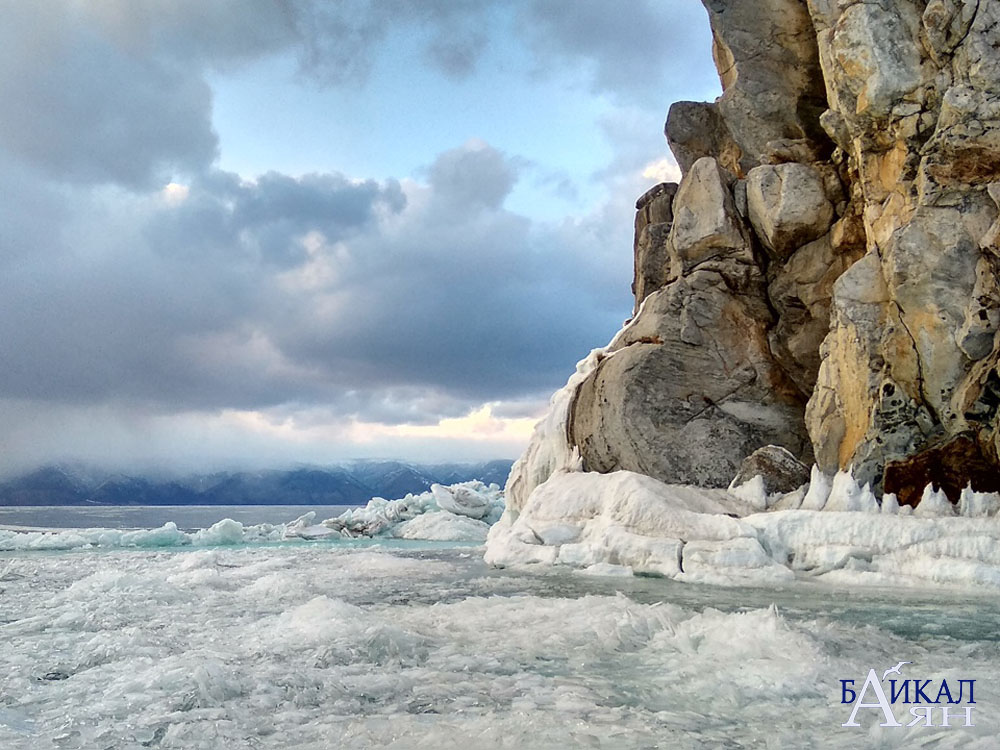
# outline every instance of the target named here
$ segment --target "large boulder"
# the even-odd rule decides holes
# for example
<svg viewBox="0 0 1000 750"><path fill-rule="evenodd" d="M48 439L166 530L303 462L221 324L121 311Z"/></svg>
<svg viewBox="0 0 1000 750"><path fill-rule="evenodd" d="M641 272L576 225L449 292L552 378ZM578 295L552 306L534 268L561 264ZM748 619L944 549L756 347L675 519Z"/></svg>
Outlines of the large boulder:
<svg viewBox="0 0 1000 750"><path fill-rule="evenodd" d="M793 492L809 482L810 478L810 468L781 446L768 445L756 450L741 463L739 471L732 481L730 487L739 487L760 477L762 481L764 491L768 494Z"/></svg>
<svg viewBox="0 0 1000 750"><path fill-rule="evenodd" d="M747 179L747 196L749 216L758 236L775 258L784 261L797 249L827 234L834 216L834 208L827 197L822 177L817 170L808 165L796 163L786 163L778 165L764 165L751 170Z"/></svg>
<svg viewBox="0 0 1000 750"><path fill-rule="evenodd" d="M760 291L748 285L745 294L735 293L721 271L698 270L648 297L639 316L619 336L595 369L580 385L570 413L569 440L578 447L586 469L603 472L624 469L647 474L663 481L713 487L727 487L744 457L762 445L780 444L798 455L810 455L802 417L803 399L770 355L767 333L771 320Z"/></svg>
<svg viewBox="0 0 1000 750"><path fill-rule="evenodd" d="M703 157L694 163L682 181L673 203L673 223L670 236L670 249L672 253L673 275L679 277L710 260L719 260L739 256L746 262L752 262L753 258L745 229L736 211L732 194L727 184L726 176L713 157Z"/></svg>

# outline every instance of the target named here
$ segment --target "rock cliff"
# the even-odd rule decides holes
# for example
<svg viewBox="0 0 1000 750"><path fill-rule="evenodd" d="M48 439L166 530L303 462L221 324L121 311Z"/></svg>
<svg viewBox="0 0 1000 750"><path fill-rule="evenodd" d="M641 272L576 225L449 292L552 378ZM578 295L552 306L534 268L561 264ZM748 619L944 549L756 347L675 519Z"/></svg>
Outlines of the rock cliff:
<svg viewBox="0 0 1000 750"><path fill-rule="evenodd" d="M715 487L728 485L745 457L765 444L777 445L828 473L853 467L854 477L916 505L927 481L937 482L954 502L967 482L980 491L1000 490L1000 288L1000 3L984 0L704 0L714 35L714 55L724 92L715 103L676 102L670 109L664 134L684 174L680 184L659 184L638 200L635 230L635 318L573 383L572 399L564 399L566 440L588 471L630 470L668 482ZM527 456L511 477L523 476L507 500L515 511L543 476L526 470Z"/></svg>

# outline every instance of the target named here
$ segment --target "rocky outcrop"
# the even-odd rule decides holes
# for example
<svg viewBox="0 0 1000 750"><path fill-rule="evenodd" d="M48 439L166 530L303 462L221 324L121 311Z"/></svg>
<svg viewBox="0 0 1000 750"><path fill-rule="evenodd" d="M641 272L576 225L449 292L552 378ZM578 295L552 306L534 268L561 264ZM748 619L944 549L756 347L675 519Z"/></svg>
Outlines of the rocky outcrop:
<svg viewBox="0 0 1000 750"><path fill-rule="evenodd" d="M763 282L753 266L746 266L743 279L727 278L728 264L721 263L719 268L699 268L646 299L641 312L579 388L570 414L569 433L588 470L606 472L623 469L688 484L725 488L738 470L741 459L761 445L779 442L790 446L797 455L808 451L808 439L801 418L803 400L768 352L769 311L762 301ZM733 293L731 282L738 281L747 294Z"/></svg>
<svg viewBox="0 0 1000 750"><path fill-rule="evenodd" d="M972 434L960 434L939 445L934 446L907 458L888 462L885 469L885 491L896 495L900 505L918 506L929 484L937 486L953 504L959 504L963 491L970 485L974 486L981 492L1000 492L1000 475L990 457Z"/></svg>
<svg viewBox="0 0 1000 750"><path fill-rule="evenodd" d="M577 387L567 411L566 440L590 471L632 470L667 481L724 487L752 451L772 443L830 474L853 467L854 477L876 490L899 485L900 467L915 456L972 455L968 460L924 460L921 477L956 495L967 484L986 492L990 472L1000 477L1000 218L1000 5L979 0L760 0L704 0L712 26L715 58L725 93L713 104L679 102L670 108L665 134L684 175L679 185L659 184L637 202L635 253L635 318Z"/></svg>
<svg viewBox="0 0 1000 750"><path fill-rule="evenodd" d="M964 433L984 449L980 458L997 471L997 414L991 390L998 347L996 337L996 249L990 234L997 217L996 190L1000 174L1000 8L995 3L941 0L926 3L904 0L851 4L810 1L830 103L821 120L838 147L833 156L849 177L848 188L863 218L867 255L834 288L834 313L822 353L823 361L806 420L822 469L854 466L855 476L878 487L887 479L886 468ZM950 473L939 467L925 478L940 484L981 484L982 471Z"/></svg>
<svg viewBox="0 0 1000 750"><path fill-rule="evenodd" d="M632 291L636 301L636 309L649 294L672 281L668 242L673 220L673 201L678 186L674 183L661 183L648 191L636 201L634 252L634 267L635 271Z"/></svg>
<svg viewBox="0 0 1000 750"><path fill-rule="evenodd" d="M787 450L778 446L768 445L755 451L742 462L739 472L730 484L731 488L737 488L760 477L763 491L768 494L783 493L790 493L809 483L810 479L810 469Z"/></svg>

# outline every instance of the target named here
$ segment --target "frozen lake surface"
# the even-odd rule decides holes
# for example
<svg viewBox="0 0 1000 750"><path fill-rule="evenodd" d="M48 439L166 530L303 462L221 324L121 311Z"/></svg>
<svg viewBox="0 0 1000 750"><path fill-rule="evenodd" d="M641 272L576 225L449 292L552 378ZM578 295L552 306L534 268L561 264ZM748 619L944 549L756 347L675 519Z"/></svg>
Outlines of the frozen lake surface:
<svg viewBox="0 0 1000 750"><path fill-rule="evenodd" d="M803 582L779 590L714 588L650 578L600 577L550 569L531 574L486 568L480 547L416 542L339 540L189 547L9 551L0 553L0 746L9 750L52 748L608 748L997 747L1000 662L1000 599L966 591L859 591ZM870 716L862 729L842 729L850 708L840 704L840 678L862 681L869 668L882 670L901 661L913 662L902 674L915 678L976 679L976 727L881 729Z"/></svg>
<svg viewBox="0 0 1000 750"><path fill-rule="evenodd" d="M61 529L97 527L115 529L152 529L173 521L182 530L203 529L227 518L249 525L287 523L310 511L315 511L318 519L333 518L352 506L311 505L307 506L267 506L242 505L238 506L16 506L0 507L0 527L57 528Z"/></svg>

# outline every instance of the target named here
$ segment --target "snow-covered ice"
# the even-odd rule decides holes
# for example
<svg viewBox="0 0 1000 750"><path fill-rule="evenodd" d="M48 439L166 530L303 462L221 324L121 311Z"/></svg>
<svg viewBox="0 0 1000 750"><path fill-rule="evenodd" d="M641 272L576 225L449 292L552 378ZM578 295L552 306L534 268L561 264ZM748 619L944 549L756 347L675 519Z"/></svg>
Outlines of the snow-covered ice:
<svg viewBox="0 0 1000 750"><path fill-rule="evenodd" d="M485 522L462 515L457 515L444 510L427 512L402 523L392 530L393 536L403 539L438 541L464 541L480 543L485 542L489 528Z"/></svg>
<svg viewBox="0 0 1000 750"><path fill-rule="evenodd" d="M967 490L956 513L930 490L923 514L905 513L890 496L873 509L871 492L845 473L782 496L671 486L629 471L600 475L565 466L535 488L521 509L504 511L500 488L471 482L390 501L380 499L321 523L313 512L288 523L245 525L228 518L200 531L183 531L174 524L143 531L100 529L0 534L0 748L321 748L804 747L996 747L1000 650L995 635L1000 625L1000 498ZM922 675L977 680L977 726L955 730L845 729L838 682L902 660L918 664Z"/></svg>

